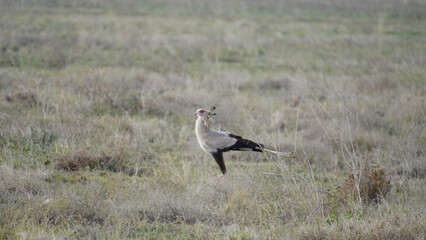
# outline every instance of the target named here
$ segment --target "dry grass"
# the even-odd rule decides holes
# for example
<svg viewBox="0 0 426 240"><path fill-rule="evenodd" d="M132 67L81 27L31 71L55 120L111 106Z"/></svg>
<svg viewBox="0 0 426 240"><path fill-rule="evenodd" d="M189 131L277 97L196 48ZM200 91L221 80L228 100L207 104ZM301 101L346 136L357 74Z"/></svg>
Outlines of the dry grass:
<svg viewBox="0 0 426 240"><path fill-rule="evenodd" d="M18 92L10 95L6 95L5 98L6 101L11 102L18 102L24 105L29 106L35 106L39 104L39 102L37 99L37 94L34 92L29 91L25 92Z"/></svg>
<svg viewBox="0 0 426 240"><path fill-rule="evenodd" d="M383 169L384 168L374 168L370 169L365 169L360 173L355 175L350 173L345 180L343 185L338 187L337 192L338 198L344 201L358 201L364 204L379 203L381 199L385 198L388 193L390 192L391 188L390 182L387 178Z"/></svg>
<svg viewBox="0 0 426 240"><path fill-rule="evenodd" d="M128 138L118 138L113 142L113 146L106 150L102 150L99 152L93 152L86 150L82 150L74 152L62 154L58 156L53 160L53 164L54 168L59 170L74 171L82 170L86 169L91 170L109 170L113 172L124 172L128 174L132 174L135 168L129 160L130 156L129 150L131 151L128 146L129 142Z"/></svg>
<svg viewBox="0 0 426 240"><path fill-rule="evenodd" d="M418 1L340 1L196 1L100 1L0 1L0 239L424 239L426 235L425 180L426 164L425 61L425 5ZM253 153L226 153L225 158L229 173L224 181L210 182L220 171L212 158L201 151L194 137L194 109L217 106L211 125L258 141L282 151L295 151L296 159Z"/></svg>

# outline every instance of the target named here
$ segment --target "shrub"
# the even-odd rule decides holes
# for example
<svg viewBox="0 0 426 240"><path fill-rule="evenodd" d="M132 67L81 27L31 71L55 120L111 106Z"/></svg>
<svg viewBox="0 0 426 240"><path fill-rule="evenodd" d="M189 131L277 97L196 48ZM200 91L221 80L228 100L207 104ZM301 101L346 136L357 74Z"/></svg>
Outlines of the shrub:
<svg viewBox="0 0 426 240"><path fill-rule="evenodd" d="M383 168L373 168L369 170L367 169L363 172L359 174L349 174L345 180L342 186L337 189L337 193L343 201L350 199L357 200L361 200L365 204L375 203L379 203L381 198L384 198L389 192L391 188L390 182L387 178L385 172Z"/></svg>

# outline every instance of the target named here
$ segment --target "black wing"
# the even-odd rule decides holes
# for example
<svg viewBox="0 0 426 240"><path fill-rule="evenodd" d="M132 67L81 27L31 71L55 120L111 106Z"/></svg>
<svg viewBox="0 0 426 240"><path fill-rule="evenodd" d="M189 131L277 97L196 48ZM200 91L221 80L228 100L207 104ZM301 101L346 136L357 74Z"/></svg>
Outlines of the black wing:
<svg viewBox="0 0 426 240"><path fill-rule="evenodd" d="M214 153L212 153L213 156L215 160L219 166L223 174L226 174L226 168L223 158L223 152L219 150L220 151L218 151Z"/></svg>
<svg viewBox="0 0 426 240"><path fill-rule="evenodd" d="M222 152L225 152L233 150L236 151L251 151L262 152L264 147L264 145L259 143L257 143L251 140L245 139L239 136L233 134L229 134L228 136L236 139L237 140L234 145L231 146L222 150Z"/></svg>

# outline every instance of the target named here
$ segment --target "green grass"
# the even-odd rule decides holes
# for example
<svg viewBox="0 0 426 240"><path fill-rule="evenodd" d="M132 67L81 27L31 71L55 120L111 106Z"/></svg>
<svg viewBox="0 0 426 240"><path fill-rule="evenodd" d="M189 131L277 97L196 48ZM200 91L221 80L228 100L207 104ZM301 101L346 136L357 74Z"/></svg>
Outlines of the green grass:
<svg viewBox="0 0 426 240"><path fill-rule="evenodd" d="M375 1L363 4L350 1L318 1L314 3L267 1L92 1L23 1L0 1L0 239L424 239L426 235L426 170L425 53L426 49L425 4L392 0L384 6ZM213 127L235 133L284 151L296 151L294 159L255 153L225 153L228 174L224 181L210 182L220 172L213 158L199 149L194 132L194 110L217 106Z"/></svg>

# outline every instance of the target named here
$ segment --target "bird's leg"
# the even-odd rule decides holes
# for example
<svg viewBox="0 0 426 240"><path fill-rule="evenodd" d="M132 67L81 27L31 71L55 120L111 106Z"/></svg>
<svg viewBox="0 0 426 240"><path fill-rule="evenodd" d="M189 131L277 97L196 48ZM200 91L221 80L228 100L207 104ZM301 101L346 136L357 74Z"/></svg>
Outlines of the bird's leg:
<svg viewBox="0 0 426 240"><path fill-rule="evenodd" d="M210 183L214 182L218 179L221 179L222 180L222 184L225 178L225 176L226 175L222 174L216 177L212 180L211 181Z"/></svg>

